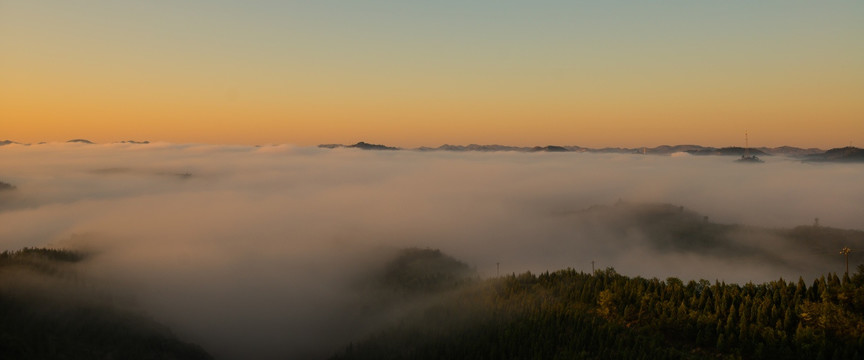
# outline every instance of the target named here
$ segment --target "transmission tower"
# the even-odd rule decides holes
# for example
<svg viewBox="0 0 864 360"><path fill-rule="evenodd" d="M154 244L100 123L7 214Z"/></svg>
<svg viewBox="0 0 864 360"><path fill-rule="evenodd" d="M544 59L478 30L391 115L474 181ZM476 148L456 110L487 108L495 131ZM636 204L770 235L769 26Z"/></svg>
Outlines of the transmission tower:
<svg viewBox="0 0 864 360"><path fill-rule="evenodd" d="M853 252L851 251L853 250L847 247L843 247L840 252L841 255L845 255L846 265L846 274L848 277L849 269L849 253Z"/></svg>

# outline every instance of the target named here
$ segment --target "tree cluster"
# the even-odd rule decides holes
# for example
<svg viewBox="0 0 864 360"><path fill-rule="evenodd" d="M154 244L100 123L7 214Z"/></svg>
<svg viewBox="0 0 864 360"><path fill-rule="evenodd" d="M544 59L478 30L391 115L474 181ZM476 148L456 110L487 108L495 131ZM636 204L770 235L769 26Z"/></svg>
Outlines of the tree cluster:
<svg viewBox="0 0 864 360"><path fill-rule="evenodd" d="M363 341L351 344L332 359L696 359L709 357L731 359L858 359L864 357L864 266L853 276L825 275L808 284L802 279L792 282L780 280L762 284L729 284L704 280L684 282L676 278L663 280L621 276L611 268L591 274L567 270L536 275L527 273L482 281L465 287L462 292L424 310Z"/></svg>

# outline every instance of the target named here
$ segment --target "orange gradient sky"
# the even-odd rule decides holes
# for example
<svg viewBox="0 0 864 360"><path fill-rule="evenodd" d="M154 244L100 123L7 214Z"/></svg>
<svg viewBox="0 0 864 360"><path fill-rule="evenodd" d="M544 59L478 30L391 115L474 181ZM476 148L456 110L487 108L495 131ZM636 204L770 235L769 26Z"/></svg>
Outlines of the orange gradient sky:
<svg viewBox="0 0 864 360"><path fill-rule="evenodd" d="M847 1L601 2L557 1L445 1L429 2L383 1L234 2L226 1L97 1L89 2L0 0L0 138L23 142L60 141L82 137L98 142L134 140L244 144L289 143L304 145L365 141L405 147L494 142L511 145L649 146L692 143L713 146L741 145L747 130L753 146L864 147L864 1Z"/></svg>

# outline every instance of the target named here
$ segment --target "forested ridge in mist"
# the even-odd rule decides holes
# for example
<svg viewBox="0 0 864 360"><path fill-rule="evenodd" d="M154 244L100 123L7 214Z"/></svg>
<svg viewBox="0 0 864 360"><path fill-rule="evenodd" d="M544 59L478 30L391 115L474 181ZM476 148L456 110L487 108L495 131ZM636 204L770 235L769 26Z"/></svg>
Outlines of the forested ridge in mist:
<svg viewBox="0 0 864 360"><path fill-rule="evenodd" d="M729 284L704 280L684 282L675 277L664 280L622 276L610 268L590 274L569 269L535 275L525 273L480 281L464 287L463 292L415 313L388 329L350 344L331 360L367 359L700 359L705 358L744 359L860 359L864 352L864 268L863 264L852 277L827 274L808 284L802 279L795 281L779 280L761 284Z"/></svg>
<svg viewBox="0 0 864 360"><path fill-rule="evenodd" d="M583 210L563 212L558 215L570 220L582 228L605 234L617 239L626 239L630 233L642 234L639 240L640 246L648 246L662 253L674 252L681 254L691 254L712 259L721 259L728 262L746 262L768 264L774 267L786 269L788 274L795 274L809 278L840 270L842 262L837 252L844 247L864 250L864 231L821 226L817 223L789 228L770 228L748 225L719 223L711 221L709 217L681 206L657 203L631 203L620 201L613 205L596 205ZM857 251L849 254L850 261L854 263L864 262L864 252ZM677 276L694 277L684 273Z"/></svg>
<svg viewBox="0 0 864 360"><path fill-rule="evenodd" d="M166 327L138 312L123 308L111 299L111 294L101 293L84 279L78 277L73 266L87 257L82 253L64 250L27 248L17 251L0 253L0 358L9 359L211 359L210 355L198 346L181 341Z"/></svg>
<svg viewBox="0 0 864 360"><path fill-rule="evenodd" d="M830 273L808 282L803 279L741 284L719 282L623 276L609 268L589 273L569 269L535 274L528 272L481 279L470 266L437 250L412 248L393 251L353 289L367 300L355 303L357 310L379 319L376 326L358 334L330 359L697 359L706 358L741 359L858 359L864 352L864 264L849 276ZM101 293L75 271L75 264L88 261L86 253L51 249L26 249L0 254L0 354L6 359L82 359L105 358L144 359L210 359L204 349L177 338L168 328L121 304L111 293ZM315 355L289 358L322 358Z"/></svg>

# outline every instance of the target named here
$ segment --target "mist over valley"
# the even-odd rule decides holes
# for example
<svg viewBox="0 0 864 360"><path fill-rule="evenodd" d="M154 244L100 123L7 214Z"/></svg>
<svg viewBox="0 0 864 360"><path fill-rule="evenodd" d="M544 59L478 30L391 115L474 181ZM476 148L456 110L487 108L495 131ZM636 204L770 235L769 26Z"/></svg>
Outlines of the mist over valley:
<svg viewBox="0 0 864 360"><path fill-rule="evenodd" d="M848 257L853 268L864 261L864 191L864 169L858 164L802 162L798 157L773 156L762 165L741 165L724 156L699 156L682 151L666 156L645 156L637 153L557 151L367 151L347 147L245 146L129 142L108 144L78 142L29 145L11 143L0 147L0 240L5 251L32 247L66 249L89 254L70 266L82 281L169 328L181 339L199 345L216 358L239 359L254 353L256 358L327 358L347 344L386 328L411 313L454 295L461 283L531 272L535 274L570 269L588 274L610 267L623 276L737 283L804 280L808 284L824 274L844 272L843 246L855 249ZM0 278L21 278L20 272L0 271ZM432 276L416 270L433 268Z"/></svg>

